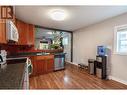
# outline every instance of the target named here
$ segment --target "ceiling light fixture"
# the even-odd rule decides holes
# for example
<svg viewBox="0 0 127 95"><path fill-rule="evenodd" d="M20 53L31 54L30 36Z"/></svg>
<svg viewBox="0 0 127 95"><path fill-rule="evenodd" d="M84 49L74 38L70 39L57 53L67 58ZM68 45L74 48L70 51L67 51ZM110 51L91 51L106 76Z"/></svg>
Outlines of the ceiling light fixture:
<svg viewBox="0 0 127 95"><path fill-rule="evenodd" d="M55 10L52 10L50 14L50 15L52 19L57 21L61 21L65 20L66 16L66 14L64 10L59 10L61 9L57 10L59 9Z"/></svg>
<svg viewBox="0 0 127 95"><path fill-rule="evenodd" d="M47 32L47 34L51 35L53 33L51 32Z"/></svg>

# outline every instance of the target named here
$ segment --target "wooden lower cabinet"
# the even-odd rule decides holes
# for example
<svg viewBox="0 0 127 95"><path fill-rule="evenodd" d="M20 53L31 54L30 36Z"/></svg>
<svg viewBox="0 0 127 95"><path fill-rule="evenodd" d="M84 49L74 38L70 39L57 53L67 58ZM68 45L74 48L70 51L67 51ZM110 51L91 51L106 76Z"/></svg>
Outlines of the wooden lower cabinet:
<svg viewBox="0 0 127 95"><path fill-rule="evenodd" d="M28 58L32 59L31 60L33 66L33 70L31 76L35 76L37 72L37 67L35 63L37 63L35 61L35 57L33 56Z"/></svg>
<svg viewBox="0 0 127 95"><path fill-rule="evenodd" d="M46 73L46 64L45 60L36 60L37 70L37 72L36 72L38 75Z"/></svg>
<svg viewBox="0 0 127 95"><path fill-rule="evenodd" d="M51 72L53 72L54 68L54 55L46 55L44 56L35 56L31 57L31 59L33 66L33 71L32 76L34 76L44 74Z"/></svg>
<svg viewBox="0 0 127 95"><path fill-rule="evenodd" d="M54 58L52 59L47 59L46 62L46 72L49 73L47 72L52 72L54 69Z"/></svg>

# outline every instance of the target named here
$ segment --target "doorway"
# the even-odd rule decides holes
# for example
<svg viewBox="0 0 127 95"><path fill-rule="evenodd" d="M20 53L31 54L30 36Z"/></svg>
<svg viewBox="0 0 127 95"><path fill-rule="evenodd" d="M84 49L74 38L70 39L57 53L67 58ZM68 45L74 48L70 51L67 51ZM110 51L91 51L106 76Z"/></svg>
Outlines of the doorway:
<svg viewBox="0 0 127 95"><path fill-rule="evenodd" d="M72 47L73 49L72 45L73 47L72 43L74 42L72 42L73 36L72 32L65 31L61 30L49 29L41 27L37 27L36 25L35 31L36 29L35 40L35 48L37 49L41 49L39 50L44 49L51 49L50 46L55 43L53 42L55 41L54 38L56 36L60 36L60 39L57 38L57 40L59 40L61 44L61 46L64 50L63 51L65 54L66 52L65 61L70 62L72 62L72 56L73 52Z"/></svg>

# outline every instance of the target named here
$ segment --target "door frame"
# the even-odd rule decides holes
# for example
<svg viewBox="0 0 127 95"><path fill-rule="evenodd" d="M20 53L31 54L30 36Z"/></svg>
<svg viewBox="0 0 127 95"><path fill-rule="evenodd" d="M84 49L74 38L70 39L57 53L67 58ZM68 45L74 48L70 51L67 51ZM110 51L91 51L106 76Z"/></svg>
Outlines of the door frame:
<svg viewBox="0 0 127 95"><path fill-rule="evenodd" d="M50 30L61 31L66 32L71 34L71 62L73 62L73 31L71 31L59 29L46 27L37 25L34 26L37 28L41 28Z"/></svg>

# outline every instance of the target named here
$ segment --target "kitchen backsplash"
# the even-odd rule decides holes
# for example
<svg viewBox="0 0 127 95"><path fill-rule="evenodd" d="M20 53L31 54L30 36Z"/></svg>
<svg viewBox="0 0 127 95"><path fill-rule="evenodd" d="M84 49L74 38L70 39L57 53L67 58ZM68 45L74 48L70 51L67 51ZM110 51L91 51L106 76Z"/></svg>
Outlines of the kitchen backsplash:
<svg viewBox="0 0 127 95"><path fill-rule="evenodd" d="M14 54L21 52L25 52L29 51L27 52L34 50L34 46L25 46L11 45L0 45L0 50L2 50L2 49L7 51L8 56L9 55Z"/></svg>

